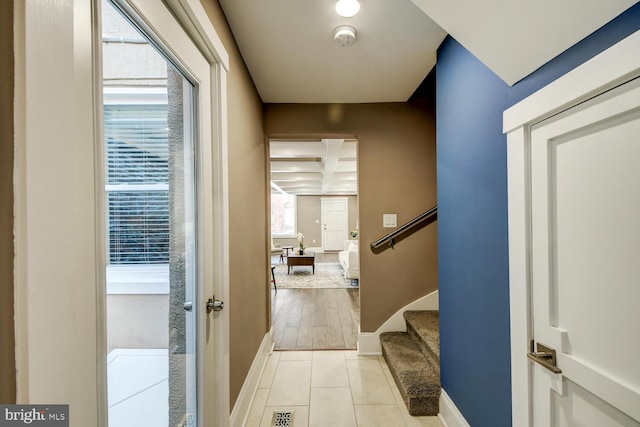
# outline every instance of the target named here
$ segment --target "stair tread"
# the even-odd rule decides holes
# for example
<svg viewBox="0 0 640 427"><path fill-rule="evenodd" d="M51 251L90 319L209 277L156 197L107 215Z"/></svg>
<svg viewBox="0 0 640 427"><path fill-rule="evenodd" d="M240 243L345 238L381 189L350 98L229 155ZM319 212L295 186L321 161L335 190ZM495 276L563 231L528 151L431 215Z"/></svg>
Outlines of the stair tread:
<svg viewBox="0 0 640 427"><path fill-rule="evenodd" d="M413 339L406 332L387 332L380 335L383 355L394 378L411 415L438 415L439 396L441 391L439 366L436 362L427 358Z"/></svg>
<svg viewBox="0 0 640 427"><path fill-rule="evenodd" d="M423 343L420 343L424 354L432 353L439 360L440 349L439 338L439 311L428 310L426 311L406 311L403 313L407 326L407 332L412 333Z"/></svg>

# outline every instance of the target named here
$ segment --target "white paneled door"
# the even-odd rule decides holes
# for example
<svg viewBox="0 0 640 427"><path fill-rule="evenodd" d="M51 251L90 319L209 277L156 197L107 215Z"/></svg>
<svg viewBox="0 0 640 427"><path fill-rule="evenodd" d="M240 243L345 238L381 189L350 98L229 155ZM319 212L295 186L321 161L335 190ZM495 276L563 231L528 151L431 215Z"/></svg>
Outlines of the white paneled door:
<svg viewBox="0 0 640 427"><path fill-rule="evenodd" d="M637 219L640 208L640 81L632 81L531 127L531 323L534 345L529 357L542 363L532 363L530 391L533 423L536 427L615 426L640 426L640 345L637 329L640 324L640 224ZM556 351L556 359L544 348L540 344ZM555 364L558 372L553 372L550 365Z"/></svg>
<svg viewBox="0 0 640 427"><path fill-rule="evenodd" d="M344 244L344 240L348 239L348 198L322 198L321 200L323 233L322 231L323 245L323 250L328 251L343 250Z"/></svg>
<svg viewBox="0 0 640 427"><path fill-rule="evenodd" d="M108 425L112 427L141 426L201 426L226 425L229 414L215 387L224 378L219 363L224 360L224 347L219 345L223 304L213 295L221 296L220 272L214 272L211 260L218 256L216 249L221 242L210 225L220 219L213 210L215 192L213 142L218 129L213 121L216 70L167 6L155 0L103 0L101 13L104 116L104 152L107 265L107 379ZM118 276L122 279L112 283L110 279Z"/></svg>

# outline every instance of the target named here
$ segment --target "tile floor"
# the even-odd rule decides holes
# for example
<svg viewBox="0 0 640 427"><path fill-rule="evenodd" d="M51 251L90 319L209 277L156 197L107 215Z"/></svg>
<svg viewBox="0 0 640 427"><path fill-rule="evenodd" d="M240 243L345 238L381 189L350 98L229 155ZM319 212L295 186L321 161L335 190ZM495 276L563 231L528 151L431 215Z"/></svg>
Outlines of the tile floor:
<svg viewBox="0 0 640 427"><path fill-rule="evenodd" d="M413 417L409 415L385 361L381 356L358 356L356 351L288 351L286 352L273 352L269 357L258 387L245 427L267 427L271 425L274 410L294 410L292 427L374 427L378 426L391 427L417 426L436 427L444 427L437 417Z"/></svg>
<svg viewBox="0 0 640 427"><path fill-rule="evenodd" d="M167 349L114 349L107 355L108 407L109 426L126 427L147 427L168 425L168 407L169 387L168 383L169 361Z"/></svg>

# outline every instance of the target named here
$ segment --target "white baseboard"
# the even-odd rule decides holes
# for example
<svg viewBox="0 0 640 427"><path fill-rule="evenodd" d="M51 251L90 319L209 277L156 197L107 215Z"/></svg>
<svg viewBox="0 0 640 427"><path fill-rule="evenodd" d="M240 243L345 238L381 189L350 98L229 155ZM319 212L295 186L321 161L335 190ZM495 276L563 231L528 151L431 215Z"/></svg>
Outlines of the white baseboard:
<svg viewBox="0 0 640 427"><path fill-rule="evenodd" d="M470 424L466 420L444 389L442 388L439 403L440 409L439 418L445 427L470 427Z"/></svg>
<svg viewBox="0 0 640 427"><path fill-rule="evenodd" d="M230 427L243 427L247 418L263 371L269 355L272 351L274 345L272 336L273 332L273 328L265 335L255 356L249 371L237 399L230 416Z"/></svg>
<svg viewBox="0 0 640 427"><path fill-rule="evenodd" d="M413 310L439 310L438 295L437 290L412 302L399 310L393 315L375 332L359 332L358 337L358 354L363 355L377 355L381 354L381 347L379 337L382 332L402 331L406 331L406 324L403 315L404 311Z"/></svg>

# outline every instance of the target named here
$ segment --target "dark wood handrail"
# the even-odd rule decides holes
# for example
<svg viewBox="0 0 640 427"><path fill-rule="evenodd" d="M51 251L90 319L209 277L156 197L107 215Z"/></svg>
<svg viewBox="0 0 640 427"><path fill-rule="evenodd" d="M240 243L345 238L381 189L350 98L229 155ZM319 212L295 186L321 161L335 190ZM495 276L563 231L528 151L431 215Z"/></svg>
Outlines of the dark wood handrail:
<svg viewBox="0 0 640 427"><path fill-rule="evenodd" d="M432 208L406 223L395 230L376 241L370 244L371 249L376 249L383 245L387 242L392 248L395 244L394 239L404 234L414 228L421 223L426 220L437 214L437 205Z"/></svg>

